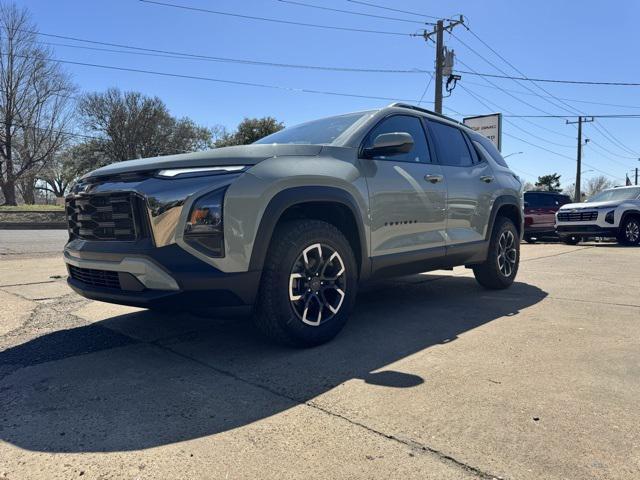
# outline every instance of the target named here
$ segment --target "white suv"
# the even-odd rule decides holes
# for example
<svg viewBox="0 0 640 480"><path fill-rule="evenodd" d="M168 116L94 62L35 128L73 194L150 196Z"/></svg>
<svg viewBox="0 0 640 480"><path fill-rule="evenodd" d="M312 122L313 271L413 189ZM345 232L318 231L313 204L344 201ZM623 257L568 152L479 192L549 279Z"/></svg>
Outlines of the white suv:
<svg viewBox="0 0 640 480"><path fill-rule="evenodd" d="M573 203L564 205L556 212L556 230L561 239L566 243L573 244L578 243L582 238L595 236L608 237L616 237L619 243L627 245L638 245L640 241L640 186L621 187L605 190L583 203Z"/></svg>

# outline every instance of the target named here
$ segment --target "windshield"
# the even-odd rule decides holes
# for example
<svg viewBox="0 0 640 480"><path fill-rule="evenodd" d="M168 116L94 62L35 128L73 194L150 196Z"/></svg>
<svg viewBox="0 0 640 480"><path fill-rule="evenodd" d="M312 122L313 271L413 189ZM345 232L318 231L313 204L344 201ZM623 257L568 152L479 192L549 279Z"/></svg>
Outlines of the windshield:
<svg viewBox="0 0 640 480"><path fill-rule="evenodd" d="M590 198L587 202L617 201L621 201L635 199L640 196L640 187L636 188L626 188L614 189L606 190Z"/></svg>
<svg viewBox="0 0 640 480"><path fill-rule="evenodd" d="M330 144L357 121L372 112L359 112L325 118L290 127L270 135L259 140L253 143L260 144Z"/></svg>

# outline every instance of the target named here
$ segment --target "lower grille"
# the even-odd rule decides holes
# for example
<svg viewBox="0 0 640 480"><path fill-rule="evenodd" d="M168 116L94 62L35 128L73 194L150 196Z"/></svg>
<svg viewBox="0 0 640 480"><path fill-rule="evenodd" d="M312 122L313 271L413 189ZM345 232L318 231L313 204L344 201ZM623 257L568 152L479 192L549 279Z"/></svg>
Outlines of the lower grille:
<svg viewBox="0 0 640 480"><path fill-rule="evenodd" d="M121 289L121 287L118 272L82 268L76 267L72 265L68 265L70 277L91 286L103 288Z"/></svg>
<svg viewBox="0 0 640 480"><path fill-rule="evenodd" d="M115 193L111 194L81 195L68 198L66 202L66 210L71 238L77 238L89 240L118 240L131 241L137 238L137 231L134 210L135 196L129 193Z"/></svg>
<svg viewBox="0 0 640 480"><path fill-rule="evenodd" d="M598 215L598 211L578 211L574 212L558 212L558 220L565 222L592 221L597 220Z"/></svg>

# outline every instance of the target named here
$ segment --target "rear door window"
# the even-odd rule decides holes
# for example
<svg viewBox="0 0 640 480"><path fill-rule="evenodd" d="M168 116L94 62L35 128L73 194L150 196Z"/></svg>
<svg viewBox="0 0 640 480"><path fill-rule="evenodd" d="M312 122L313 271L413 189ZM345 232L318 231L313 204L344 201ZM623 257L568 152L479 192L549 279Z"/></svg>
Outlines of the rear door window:
<svg viewBox="0 0 640 480"><path fill-rule="evenodd" d="M467 142L464 137L462 131L456 127L430 120L429 119L428 124L430 131L435 139L438 160L440 164L445 165L463 167L472 166L473 160Z"/></svg>

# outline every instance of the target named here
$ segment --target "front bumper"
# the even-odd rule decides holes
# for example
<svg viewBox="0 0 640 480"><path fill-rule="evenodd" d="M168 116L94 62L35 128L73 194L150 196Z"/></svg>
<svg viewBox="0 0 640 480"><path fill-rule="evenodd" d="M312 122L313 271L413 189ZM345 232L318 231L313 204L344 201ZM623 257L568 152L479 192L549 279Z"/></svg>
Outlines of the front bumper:
<svg viewBox="0 0 640 480"><path fill-rule="evenodd" d="M612 237L616 237L618 229L611 227L604 227L597 225L570 225L564 224L556 226L556 231L559 236L568 236L572 235L579 236L589 236Z"/></svg>
<svg viewBox="0 0 640 480"><path fill-rule="evenodd" d="M235 273L225 273L194 257L176 245L144 251L134 249L125 253L114 253L97 244L106 242L85 242L85 245L77 245L80 241L76 240L69 243L65 249L64 256L69 270L68 285L83 297L106 302L147 308L168 307L178 307L184 310L214 310L232 307L250 307L254 302L260 278L260 271L254 271ZM88 272L115 272L112 276L120 280L106 287L91 281L89 276L79 275L77 269Z"/></svg>

